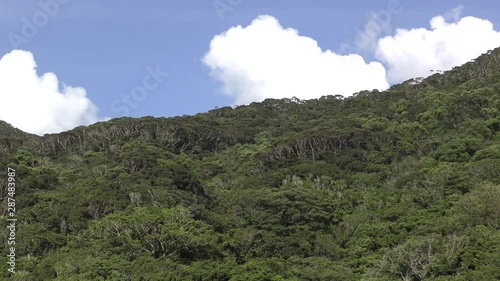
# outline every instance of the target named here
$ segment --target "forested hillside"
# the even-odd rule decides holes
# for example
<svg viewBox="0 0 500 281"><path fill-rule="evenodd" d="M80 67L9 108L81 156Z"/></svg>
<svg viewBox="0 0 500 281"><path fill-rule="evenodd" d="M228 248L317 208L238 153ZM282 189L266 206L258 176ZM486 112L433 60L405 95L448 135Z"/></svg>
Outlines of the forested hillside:
<svg viewBox="0 0 500 281"><path fill-rule="evenodd" d="M5 172L0 178L2 205L7 206L7 167L16 170L16 275L11 280L97 281L102 280L404 280L500 280L500 49L496 49L465 65L442 74L438 73L423 80L409 80L386 91L365 91L348 98L333 95L314 100L274 99L235 108L226 107L195 115L171 118L122 118L43 137L25 134L0 121L0 168ZM7 241L7 211L4 206L0 225L2 241ZM1 271L2 280L10 280L6 256L2 254Z"/></svg>

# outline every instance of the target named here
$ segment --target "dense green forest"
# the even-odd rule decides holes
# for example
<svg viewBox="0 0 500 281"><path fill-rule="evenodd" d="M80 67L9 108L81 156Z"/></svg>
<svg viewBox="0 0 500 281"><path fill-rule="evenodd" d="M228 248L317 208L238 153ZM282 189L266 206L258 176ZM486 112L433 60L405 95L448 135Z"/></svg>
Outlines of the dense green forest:
<svg viewBox="0 0 500 281"><path fill-rule="evenodd" d="M2 280L58 280L62 281L137 280L413 280L500 280L500 49L495 49L462 66L424 79L412 79L383 91L364 91L347 98L332 95L313 100L271 99L245 106L218 108L202 114L170 118L121 118L42 137L24 133L0 121L0 157L2 197L1 240L7 245L7 167L16 170L16 275L10 274L5 253L0 266Z"/></svg>

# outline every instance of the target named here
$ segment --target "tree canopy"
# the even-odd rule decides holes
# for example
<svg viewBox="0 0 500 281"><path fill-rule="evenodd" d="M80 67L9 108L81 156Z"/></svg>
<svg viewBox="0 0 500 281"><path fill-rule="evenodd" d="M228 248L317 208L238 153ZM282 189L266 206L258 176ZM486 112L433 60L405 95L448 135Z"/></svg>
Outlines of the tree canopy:
<svg viewBox="0 0 500 281"><path fill-rule="evenodd" d="M219 108L192 116L165 118L120 118L65 132L41 137L24 133L0 121L0 167L16 169L16 203L17 210L16 275L8 273L5 254L0 260L1 276L6 280L170 280L440 280L500 280L500 49L496 49L470 63L447 72L435 74L417 83L405 82L384 91L364 91L347 98L334 94L313 100L271 99L244 106ZM7 241L5 211L0 222L0 240ZM0 178L0 186L7 187L7 176ZM6 207L7 193L3 187L2 202Z"/></svg>

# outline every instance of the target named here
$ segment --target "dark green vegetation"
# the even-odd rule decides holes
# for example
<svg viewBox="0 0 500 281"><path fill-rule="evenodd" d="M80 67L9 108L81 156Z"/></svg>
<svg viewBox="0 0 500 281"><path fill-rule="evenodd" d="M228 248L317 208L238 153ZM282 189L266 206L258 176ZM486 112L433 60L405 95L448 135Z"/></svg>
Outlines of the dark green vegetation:
<svg viewBox="0 0 500 281"><path fill-rule="evenodd" d="M203 114L174 118L122 118L42 138L22 133L0 122L0 168L9 166L17 170L17 280L274 280L500 280L500 50L496 50L468 64L443 74L436 74L415 85L409 81L382 92L366 91L345 99L330 95L317 100L301 101L293 99L270 100L236 108L225 107ZM1 240L6 241L5 220L1 217ZM8 279L4 254L0 273ZM5 187L6 176L1 176L0 183Z"/></svg>

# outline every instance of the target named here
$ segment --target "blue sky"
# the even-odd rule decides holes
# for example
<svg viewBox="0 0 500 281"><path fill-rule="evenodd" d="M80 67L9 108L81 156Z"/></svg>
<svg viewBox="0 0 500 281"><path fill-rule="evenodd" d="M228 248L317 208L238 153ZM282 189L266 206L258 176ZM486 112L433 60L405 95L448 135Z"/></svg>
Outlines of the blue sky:
<svg viewBox="0 0 500 281"><path fill-rule="evenodd" d="M299 1L201 0L167 1L154 0L132 1L63 0L15 1L0 0L0 57L5 56L0 63L0 118L24 130L39 134L66 130L78 125L121 116L173 116L205 112L216 107L259 101L267 97L278 98L296 96L300 98L317 98L323 93L341 93L347 96L356 90L379 88L417 76L425 76L430 67L446 69L465 62L491 48L500 46L500 20L494 1L436 1L432 3L414 0L350 1ZM420 61L428 54L449 54L451 49L458 51L436 62L429 61L414 68L415 62L410 59L404 65L400 56ZM478 25L480 31L475 44L457 38ZM427 39L419 43L429 52L407 54L418 38L430 38L434 35L444 40ZM361 46L360 39L368 31L371 44ZM434 33L429 21L439 15L445 23L436 20ZM405 29L408 34L397 37L397 29ZM359 80L366 81L357 88L350 87ZM232 29L233 30L217 40L213 37ZM295 29L298 33L286 32L287 28ZM350 84L337 87L343 80ZM25 33L31 23L35 28ZM26 52L12 52L15 48ZM387 36L383 44L378 41ZM490 31L487 22L494 26ZM33 75L34 61L37 69ZM368 27L372 23L372 32Z"/></svg>

